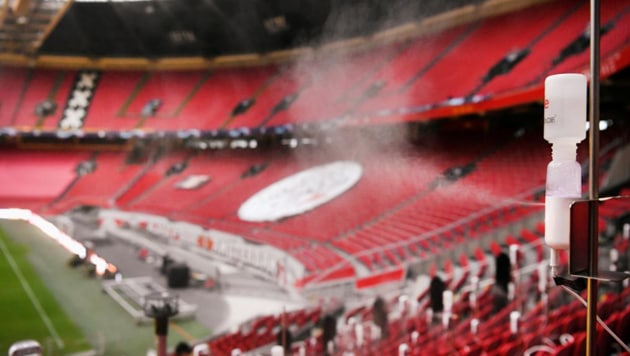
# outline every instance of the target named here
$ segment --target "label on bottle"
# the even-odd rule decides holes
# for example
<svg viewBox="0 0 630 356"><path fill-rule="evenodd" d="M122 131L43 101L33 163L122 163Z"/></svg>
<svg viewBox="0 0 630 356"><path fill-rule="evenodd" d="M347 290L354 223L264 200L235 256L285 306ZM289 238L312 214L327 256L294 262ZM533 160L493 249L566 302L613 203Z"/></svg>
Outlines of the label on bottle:
<svg viewBox="0 0 630 356"><path fill-rule="evenodd" d="M579 142L585 138L586 106L587 92L586 77L581 74L559 74L550 76L545 81L544 120L544 136L546 140L553 142L558 139L569 139L576 143Z"/></svg>

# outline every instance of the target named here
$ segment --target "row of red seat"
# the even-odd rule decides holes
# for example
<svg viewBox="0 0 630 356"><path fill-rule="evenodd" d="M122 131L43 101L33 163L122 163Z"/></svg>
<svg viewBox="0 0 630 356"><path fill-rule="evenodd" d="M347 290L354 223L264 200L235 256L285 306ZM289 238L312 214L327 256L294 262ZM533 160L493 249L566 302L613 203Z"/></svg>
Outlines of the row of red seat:
<svg viewBox="0 0 630 356"><path fill-rule="evenodd" d="M279 332L283 314L278 315L270 315L260 317L242 326L235 332L228 333L215 337L208 341L211 354L230 355L233 349L238 349L242 352L246 352L258 348L276 341L276 337ZM322 316L321 308L309 308L285 313L284 316L287 327L294 332L313 327L319 321Z"/></svg>
<svg viewBox="0 0 630 356"><path fill-rule="evenodd" d="M431 254L449 250L452 246L471 241L493 230L541 210L543 204L531 198L543 185L549 148L535 132L506 143L476 136L459 137L449 150L444 150L441 144L402 148L374 145L358 152L351 149L327 152L306 150L232 151L179 151L147 157L131 163L129 152L69 153L47 153L46 166L38 161L39 153L9 152L2 157L9 164L30 165L22 180L6 181L7 192L2 194L3 204L36 202L47 213L60 213L81 204L151 213L237 234L251 240L271 245L286 251L305 263L309 271L314 272L335 266L346 259L336 249L353 256L371 270L387 269ZM240 220L237 216L238 207L256 192L287 176L319 164L341 159L352 159L361 163L365 174L350 191L319 208L281 221L255 223ZM42 169L54 162L64 165L64 171L46 170L49 180L24 194L16 187L33 176L43 177ZM196 189L179 189L177 184L193 175L205 175L210 181ZM466 176L451 182L442 175L446 170L473 164L473 169ZM93 171L78 177L72 172L82 162L92 162ZM266 167L253 176L243 176L253 166L262 164ZM602 135L603 143L612 142L613 135ZM54 175L64 178L57 185Z"/></svg>
<svg viewBox="0 0 630 356"><path fill-rule="evenodd" d="M307 60L291 65L200 71L162 72L123 72L109 71L101 73L84 122L85 130L130 130L138 128L152 130L209 130L251 128L320 121L355 114L361 117L377 115L379 110L408 108L442 104L452 99L462 99L474 95L491 96L542 84L545 75L561 72L581 71L588 64L588 53L584 52L567 58L556 66L552 63L562 49L583 34L589 20L587 3L564 0L545 3L512 13L457 27L410 41L351 55L337 55ZM76 71L66 71L1 68L0 73L0 124L4 127L56 129L70 94ZM624 24L630 15L630 7L622 1L602 3L602 24L612 26L602 37L602 57L606 58L627 45L630 31ZM487 71L512 51L529 49L529 54L509 72L484 82ZM58 109L54 116L41 118L34 112L36 104L48 99L57 103ZM141 110L150 99L160 99L162 103L153 117L144 117ZM284 99L293 95L297 96L288 109L272 113L274 107ZM245 99L252 99L252 106L244 113L234 116L233 109Z"/></svg>
<svg viewBox="0 0 630 356"><path fill-rule="evenodd" d="M448 250L452 245L468 241L487 232L501 224L506 224L524 217L542 208L531 201L531 193L541 188L544 183L547 147L539 139L529 136L514 141L475 163L474 171L454 182L443 181L440 186L421 190L417 197L410 193L404 203L383 213L382 218L366 222L363 227L347 235L343 235L333 241L335 246L353 255L358 255L360 260L370 268L385 267L402 263L412 257L420 258L429 253ZM465 154L457 156L465 163L473 160L475 149L471 148ZM505 210L497 208L503 205L510 207L510 215L497 214ZM522 200L526 204L521 207L515 198ZM375 251L366 255L363 251ZM484 220L487 224L478 224Z"/></svg>
<svg viewBox="0 0 630 356"><path fill-rule="evenodd" d="M404 355L498 355L522 354L527 350L538 345L545 345L545 353L533 353L537 355L548 354L550 349L553 355L584 355L584 334L586 319L586 308L578 301L574 299L567 301L559 287L551 289L546 302L539 299L534 306L523 308L530 296L526 294L519 295L507 306L497 313L492 312L492 297L488 288L477 297L479 308L475 311L470 304L466 292L455 296L453 308L454 315L446 329L440 321L427 323L426 304L421 303L417 309L401 313L389 313L396 317L388 323L391 337L384 340L371 340L369 323L372 308L354 309L348 312L365 329L362 343L356 337L355 326L344 327L337 341L337 354L350 351L356 354L371 354L400 355L399 350L401 343L407 345ZM601 297L598 308L598 314L614 332L625 341L630 335L630 311L626 306L630 296L630 288L625 288L621 293L609 292ZM611 337L602 329L598 327L597 349L607 355L619 348ZM512 331L510 325L510 313L516 310L521 310L516 333ZM472 332L471 323L474 318L479 321L476 332ZM521 288L527 289L527 285L536 281L524 279ZM388 306L392 310L399 307L393 303Z"/></svg>
<svg viewBox="0 0 630 356"><path fill-rule="evenodd" d="M76 169L79 163L89 158L89 154L84 152L72 152L50 151L43 152L33 151L5 150L0 156L0 206L7 207L27 208L38 211L62 194L67 187L76 179Z"/></svg>

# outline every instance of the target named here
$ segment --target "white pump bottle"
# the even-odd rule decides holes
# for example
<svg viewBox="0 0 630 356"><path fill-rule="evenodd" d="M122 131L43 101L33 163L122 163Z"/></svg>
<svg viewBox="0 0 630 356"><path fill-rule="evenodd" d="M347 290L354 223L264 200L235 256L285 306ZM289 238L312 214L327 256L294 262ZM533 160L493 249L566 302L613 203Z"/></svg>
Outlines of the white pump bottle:
<svg viewBox="0 0 630 356"><path fill-rule="evenodd" d="M551 267L558 267L559 263L558 258L559 250L568 250L570 239L570 204L581 197L581 166L576 160L577 144L586 138L587 86L586 76L579 74L559 74L547 77L545 81L544 124L544 138L552 144L552 160L547 166L545 216L545 243L552 248L550 263Z"/></svg>

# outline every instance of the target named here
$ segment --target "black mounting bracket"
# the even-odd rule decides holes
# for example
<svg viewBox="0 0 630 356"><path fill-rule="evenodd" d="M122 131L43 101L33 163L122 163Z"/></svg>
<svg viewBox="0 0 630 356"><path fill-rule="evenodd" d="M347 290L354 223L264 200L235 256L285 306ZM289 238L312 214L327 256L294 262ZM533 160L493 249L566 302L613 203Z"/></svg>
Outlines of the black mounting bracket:
<svg viewBox="0 0 630 356"><path fill-rule="evenodd" d="M599 270L597 267L598 255L598 240L590 241L589 236L599 236L596 230L594 235L590 231L598 229L598 221L593 221L590 211L594 209L599 209L600 205L609 202L621 199L630 199L630 196L617 196L611 197L601 198L597 200L578 200L571 203L570 232L569 265L569 273L571 276L610 282L619 282L630 277L628 272Z"/></svg>

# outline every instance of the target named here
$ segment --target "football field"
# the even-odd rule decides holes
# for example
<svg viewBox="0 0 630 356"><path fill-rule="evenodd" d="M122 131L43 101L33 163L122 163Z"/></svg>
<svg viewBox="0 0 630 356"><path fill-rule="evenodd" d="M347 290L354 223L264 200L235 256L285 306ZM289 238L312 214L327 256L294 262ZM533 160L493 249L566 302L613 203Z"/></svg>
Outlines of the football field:
<svg viewBox="0 0 630 356"><path fill-rule="evenodd" d="M45 350L45 355L65 355L87 350L91 348L87 341L76 326L67 316L43 283L29 262L27 257L28 251L27 247L15 243L0 229L0 273L2 284L0 288L0 315L3 319L0 323L0 353L5 354L12 343L18 340L29 339L34 339L40 342Z"/></svg>
<svg viewBox="0 0 630 356"><path fill-rule="evenodd" d="M94 349L97 355L126 356L146 355L146 351L155 347L153 324L139 325L115 302L102 291L101 280L88 276L84 268L70 268L67 263L72 255L56 242L45 236L36 228L22 221L0 220L0 318L0 355L6 354L10 344L16 340L29 339L39 340L44 349L44 355L68 355ZM206 337L211 332L194 320L171 322L168 343L171 347L181 340L193 341Z"/></svg>

